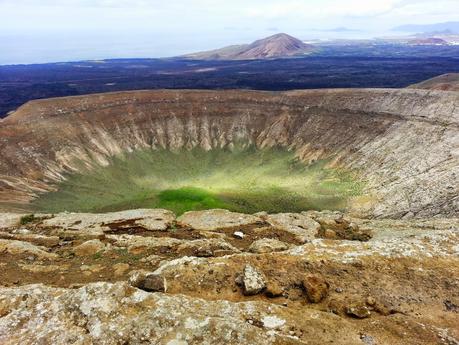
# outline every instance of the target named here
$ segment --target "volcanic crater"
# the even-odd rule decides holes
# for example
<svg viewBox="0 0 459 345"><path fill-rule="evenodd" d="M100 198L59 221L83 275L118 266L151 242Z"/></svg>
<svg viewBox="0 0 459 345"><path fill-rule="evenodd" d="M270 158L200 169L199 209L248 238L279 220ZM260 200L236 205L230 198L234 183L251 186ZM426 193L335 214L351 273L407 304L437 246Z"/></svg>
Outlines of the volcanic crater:
<svg viewBox="0 0 459 345"><path fill-rule="evenodd" d="M116 211L131 208L167 207L179 214L192 209L225 208L236 211L297 211L307 209L325 209L346 210L352 214L365 217L388 218L439 216L458 216L458 148L459 98L458 93L404 89L338 89L281 92L235 91L140 91L102 94L31 101L2 121L0 128L0 206L5 210L44 212L73 211Z"/></svg>

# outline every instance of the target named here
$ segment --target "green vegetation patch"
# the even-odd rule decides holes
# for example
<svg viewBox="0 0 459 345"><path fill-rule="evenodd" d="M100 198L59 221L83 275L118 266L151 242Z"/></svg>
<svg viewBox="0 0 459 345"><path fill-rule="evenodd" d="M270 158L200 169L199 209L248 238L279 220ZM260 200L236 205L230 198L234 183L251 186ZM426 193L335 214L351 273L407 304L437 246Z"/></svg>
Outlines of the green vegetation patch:
<svg viewBox="0 0 459 345"><path fill-rule="evenodd" d="M174 151L164 150L151 150L137 151L119 156L113 158L108 166L87 170L83 173L70 175L58 187L57 191L44 194L33 202L32 207L35 211L48 212L72 211L77 212L103 212L137 208L165 208L180 214L189 210L199 210L215 208L223 208L239 212L252 213L259 211L278 212L297 212L310 209L325 209L340 210L346 208L349 198L360 194L363 187L352 172L339 169L326 168L327 161L320 161L307 165L297 159L293 152L281 148L263 149L249 148L203 150L199 149Z"/></svg>
<svg viewBox="0 0 459 345"><path fill-rule="evenodd" d="M25 215L20 218L20 224L22 225L26 225L35 221L36 220L35 215L31 214L29 215Z"/></svg>

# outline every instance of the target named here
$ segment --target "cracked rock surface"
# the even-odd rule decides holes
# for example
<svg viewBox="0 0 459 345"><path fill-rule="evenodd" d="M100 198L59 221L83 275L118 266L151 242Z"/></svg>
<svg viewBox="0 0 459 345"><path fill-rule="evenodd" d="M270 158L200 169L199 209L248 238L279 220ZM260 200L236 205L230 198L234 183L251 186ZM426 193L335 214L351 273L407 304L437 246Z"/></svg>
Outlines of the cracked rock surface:
<svg viewBox="0 0 459 345"><path fill-rule="evenodd" d="M459 339L459 220L452 218L385 220L363 219L336 212L309 212L275 215L243 215L227 211L220 221L221 210L194 213L188 222L179 221L166 210L152 210L90 215L71 214L72 222L64 222L66 214L35 216L26 224L21 224L22 214L0 214L0 345L25 344L223 344L456 344ZM163 226L146 227L151 214L160 215ZM299 229L309 232L307 238L297 238ZM322 236L327 230L336 232L334 239ZM233 236L236 231L244 232L243 238Z"/></svg>

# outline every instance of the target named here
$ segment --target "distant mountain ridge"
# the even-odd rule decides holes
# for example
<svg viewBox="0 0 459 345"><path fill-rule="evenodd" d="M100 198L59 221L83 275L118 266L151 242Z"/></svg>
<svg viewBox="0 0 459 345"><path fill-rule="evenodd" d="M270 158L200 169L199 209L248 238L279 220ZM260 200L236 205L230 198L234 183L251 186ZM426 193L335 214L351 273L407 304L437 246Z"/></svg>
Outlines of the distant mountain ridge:
<svg viewBox="0 0 459 345"><path fill-rule="evenodd" d="M396 31L418 33L425 33L430 32L428 33L438 32L459 33L459 22L447 22L443 23L438 23L422 25L412 24L404 25L396 27L391 30Z"/></svg>
<svg viewBox="0 0 459 345"><path fill-rule="evenodd" d="M413 45L448 45L448 42L440 38L436 38L430 37L428 38L417 38L409 41L408 44Z"/></svg>
<svg viewBox="0 0 459 345"><path fill-rule="evenodd" d="M186 55L185 57L189 58L205 60L241 60L264 59L290 57L303 55L311 53L315 49L314 46L307 44L296 38L284 33L280 33L263 39L258 40L250 44L236 45L226 47L219 49L208 51L195 53Z"/></svg>

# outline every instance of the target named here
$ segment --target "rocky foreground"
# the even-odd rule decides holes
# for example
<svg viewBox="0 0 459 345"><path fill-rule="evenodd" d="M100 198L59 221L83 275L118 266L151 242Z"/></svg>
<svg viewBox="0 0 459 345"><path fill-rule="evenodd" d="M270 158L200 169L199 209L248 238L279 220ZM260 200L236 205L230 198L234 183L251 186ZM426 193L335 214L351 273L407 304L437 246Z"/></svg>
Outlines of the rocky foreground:
<svg viewBox="0 0 459 345"><path fill-rule="evenodd" d="M374 220L354 219L337 212L306 212L299 214L239 214L221 210L190 212L177 218L167 210L134 210L110 214L0 215L0 344L329 344L459 344L459 219L409 220Z"/></svg>

